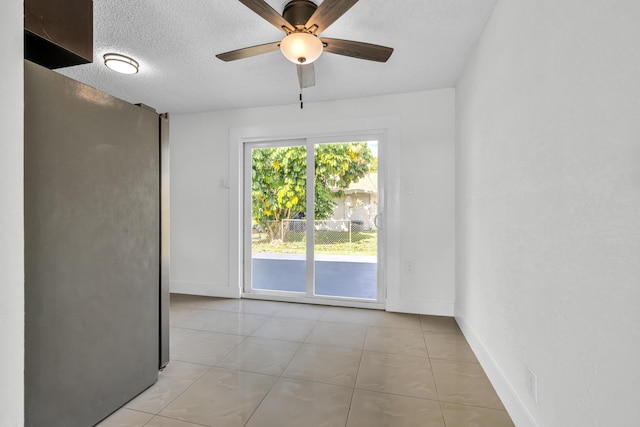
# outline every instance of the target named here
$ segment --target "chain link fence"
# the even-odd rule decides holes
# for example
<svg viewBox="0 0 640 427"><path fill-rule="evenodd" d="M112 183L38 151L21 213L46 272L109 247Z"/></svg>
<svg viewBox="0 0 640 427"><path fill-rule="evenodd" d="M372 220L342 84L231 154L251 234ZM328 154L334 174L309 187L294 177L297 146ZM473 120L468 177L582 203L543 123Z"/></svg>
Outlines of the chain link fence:
<svg viewBox="0 0 640 427"><path fill-rule="evenodd" d="M316 220L314 224L314 241L316 249L324 253L346 253L359 252L362 245L367 241L369 246L375 246L377 234L376 230L366 230L362 221L354 220ZM265 224L261 227L254 226L253 232L254 250L260 251L257 246L264 245L269 245L265 250L272 250L279 246L290 249L303 248L306 241L307 220L303 219L286 219L281 221L275 221Z"/></svg>
<svg viewBox="0 0 640 427"><path fill-rule="evenodd" d="M351 251L352 235L354 231L361 231L361 225L356 224L350 220L314 220L315 240L316 245L327 244L325 245L336 244L348 244ZM290 219L282 220L282 229L283 242L298 241L306 236L306 220Z"/></svg>

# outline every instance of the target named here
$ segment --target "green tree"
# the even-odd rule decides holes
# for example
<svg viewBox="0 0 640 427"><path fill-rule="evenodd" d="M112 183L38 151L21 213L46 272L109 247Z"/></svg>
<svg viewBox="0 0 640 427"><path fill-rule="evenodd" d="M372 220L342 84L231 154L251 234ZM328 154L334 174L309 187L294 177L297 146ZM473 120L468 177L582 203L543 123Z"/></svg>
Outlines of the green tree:
<svg viewBox="0 0 640 427"><path fill-rule="evenodd" d="M369 171L370 173L374 173L378 172L378 157L373 157L370 166Z"/></svg>
<svg viewBox="0 0 640 427"><path fill-rule="evenodd" d="M255 224L268 231L271 240L281 238L281 220L301 217L306 211L306 148L302 146L252 149L252 217ZM326 219L330 217L336 204L335 200L343 195L345 190L352 182L356 182L367 174L373 161L373 155L366 142L355 142L336 144L320 144L315 146L315 207L314 211L316 219Z"/></svg>

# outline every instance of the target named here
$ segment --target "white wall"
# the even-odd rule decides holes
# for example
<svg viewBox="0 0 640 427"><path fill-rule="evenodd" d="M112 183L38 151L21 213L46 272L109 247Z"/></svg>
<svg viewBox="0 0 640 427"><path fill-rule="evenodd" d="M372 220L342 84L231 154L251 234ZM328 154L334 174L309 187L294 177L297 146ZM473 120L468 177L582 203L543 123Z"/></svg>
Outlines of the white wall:
<svg viewBox="0 0 640 427"><path fill-rule="evenodd" d="M220 178L230 178L235 171L229 171L229 139L232 128L263 126L284 126L371 118L381 116L398 116L400 121L400 137L388 144L401 165L392 172L399 176L399 182L413 184L413 195L395 194L401 205L400 253L389 254L399 259L400 266L409 261L416 264L413 276L401 271L396 281L400 301L395 301L393 309L453 315L454 285L454 89L322 103L306 103L303 111L294 101L288 106L224 111L171 116L172 146L171 217L172 237L172 292L231 295L224 290L237 289L239 283L230 283L229 258L229 190L219 187Z"/></svg>
<svg viewBox="0 0 640 427"><path fill-rule="evenodd" d="M23 424L24 314L24 272L23 200L23 2L15 0L0 2L0 50L3 54L2 65L2 79L0 79L0 93L2 97L0 104L0 144L2 152L0 156L0 341L0 375L2 379L0 387L0 426L19 426Z"/></svg>
<svg viewBox="0 0 640 427"><path fill-rule="evenodd" d="M640 3L636 0L586 1L526 0L500 0L456 91L457 115L457 266L456 315L519 426L635 426L639 424L640 344L640 42ZM539 403L534 403L527 389L527 367L538 375Z"/></svg>

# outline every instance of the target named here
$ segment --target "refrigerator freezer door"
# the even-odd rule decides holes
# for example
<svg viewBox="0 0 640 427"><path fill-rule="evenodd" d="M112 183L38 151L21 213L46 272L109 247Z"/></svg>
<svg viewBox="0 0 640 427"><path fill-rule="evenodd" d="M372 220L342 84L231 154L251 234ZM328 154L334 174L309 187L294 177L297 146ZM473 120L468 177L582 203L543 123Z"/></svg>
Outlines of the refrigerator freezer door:
<svg viewBox="0 0 640 427"><path fill-rule="evenodd" d="M34 64L25 61L25 426L92 426L156 381L158 372L159 326L159 220L159 134L158 115L149 110L132 105Z"/></svg>

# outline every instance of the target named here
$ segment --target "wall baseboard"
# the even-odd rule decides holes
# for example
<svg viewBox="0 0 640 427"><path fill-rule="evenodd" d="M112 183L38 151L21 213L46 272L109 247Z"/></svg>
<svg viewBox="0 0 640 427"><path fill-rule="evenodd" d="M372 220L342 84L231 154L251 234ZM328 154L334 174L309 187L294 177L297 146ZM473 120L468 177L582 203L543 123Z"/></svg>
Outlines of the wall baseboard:
<svg viewBox="0 0 640 427"><path fill-rule="evenodd" d="M398 299L392 298L387 298L385 306L387 311L427 315L448 316L454 316L454 303L451 301L416 299L406 299L402 298Z"/></svg>
<svg viewBox="0 0 640 427"><path fill-rule="evenodd" d="M517 427L538 427L538 425L513 387L480 338L475 333L460 313L456 312L455 317L459 326L481 365L485 371L489 379L503 403L512 420Z"/></svg>
<svg viewBox="0 0 640 427"><path fill-rule="evenodd" d="M170 292L184 294L216 297L229 298L239 298L241 294L240 289L228 286L229 285L216 285L211 283L199 282L170 281Z"/></svg>

